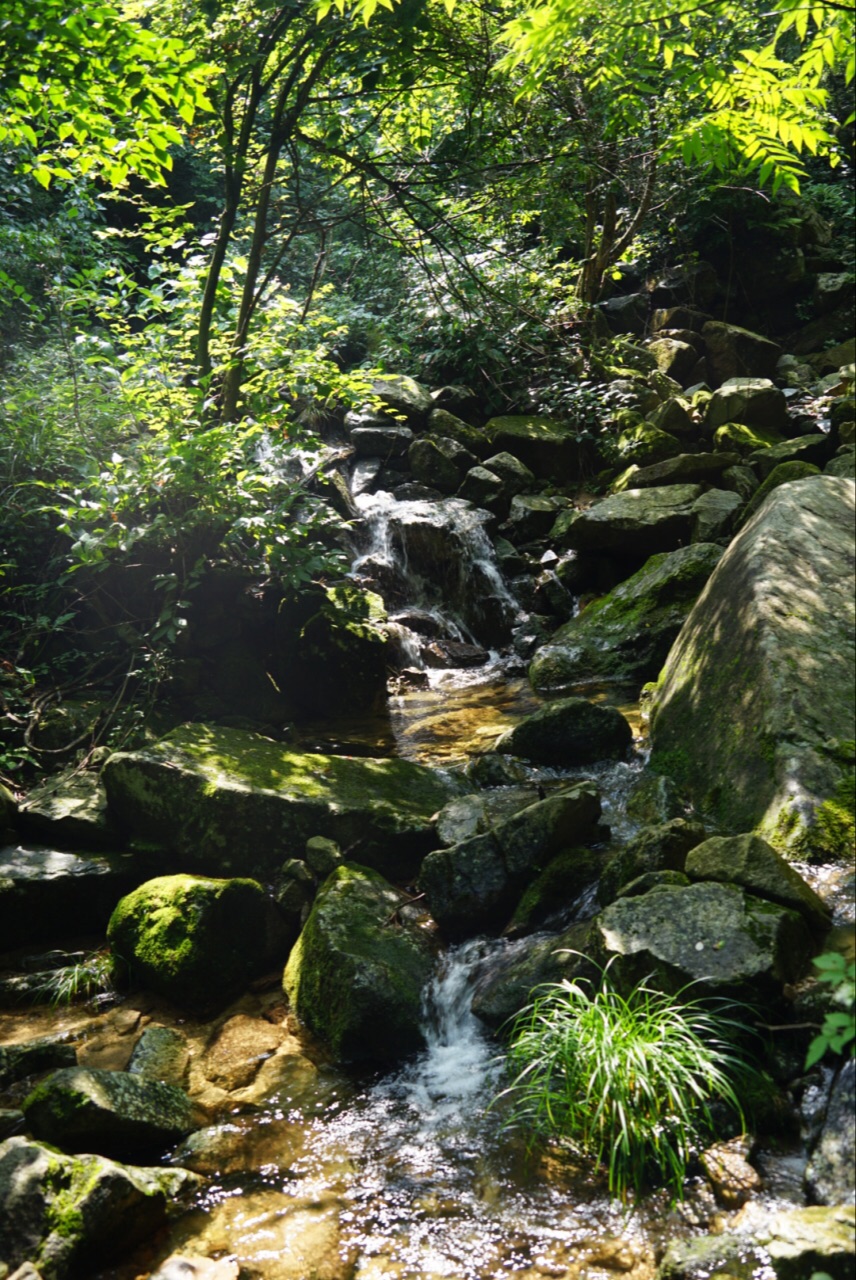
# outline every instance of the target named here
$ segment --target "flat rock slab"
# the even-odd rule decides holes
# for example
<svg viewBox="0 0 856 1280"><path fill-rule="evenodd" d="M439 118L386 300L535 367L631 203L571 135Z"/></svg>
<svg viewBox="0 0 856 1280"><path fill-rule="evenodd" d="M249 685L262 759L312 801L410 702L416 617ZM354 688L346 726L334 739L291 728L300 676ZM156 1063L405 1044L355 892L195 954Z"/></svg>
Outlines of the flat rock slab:
<svg viewBox="0 0 856 1280"><path fill-rule="evenodd" d="M488 420L483 429L483 434L495 450L509 453L515 457L537 476L568 478L576 477L582 456L582 451L574 430L552 419L536 415L505 415Z"/></svg>
<svg viewBox="0 0 856 1280"><path fill-rule="evenodd" d="M108 819L106 794L98 774L85 772L60 775L31 790L19 810L19 822L23 833L33 838L52 843L95 849L110 849L118 846L118 834Z"/></svg>
<svg viewBox="0 0 856 1280"><path fill-rule="evenodd" d="M434 842L433 816L463 787L443 773L400 759L353 758L288 751L275 742L247 732L195 724L183 726L146 750L112 755L103 769L110 805L123 825L139 839L155 842L175 853L183 867L218 875L271 873L287 858L302 855L307 839L320 835L331 838L360 861L394 877L410 877Z"/></svg>
<svg viewBox="0 0 856 1280"><path fill-rule="evenodd" d="M818 476L779 486L730 545L688 617L660 676L651 709L652 767L675 778L697 806L711 814L721 829L734 832L756 831L780 851L823 857L847 857L852 840L852 798L854 703L856 699L856 606L854 602L854 517L856 484L836 477Z"/></svg>
<svg viewBox="0 0 856 1280"><path fill-rule="evenodd" d="M99 933L103 931L118 900L146 877L132 856L73 853L35 846L19 845L0 849L0 948L10 950L33 942L54 940L69 934Z"/></svg>

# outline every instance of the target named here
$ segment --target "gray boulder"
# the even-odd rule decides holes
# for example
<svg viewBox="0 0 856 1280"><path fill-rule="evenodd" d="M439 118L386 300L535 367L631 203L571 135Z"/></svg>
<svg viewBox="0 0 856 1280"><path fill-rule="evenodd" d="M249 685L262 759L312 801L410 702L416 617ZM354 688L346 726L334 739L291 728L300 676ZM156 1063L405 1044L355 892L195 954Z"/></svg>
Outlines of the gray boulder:
<svg viewBox="0 0 856 1280"><path fill-rule="evenodd" d="M297 1016L325 1044L338 1062L391 1062L423 1047L424 1039L420 1014L422 989L434 966L433 948L417 914L407 907L408 896L368 868L345 862L333 872L319 891L308 919L288 959L283 980L284 990Z"/></svg>
<svg viewBox="0 0 856 1280"><path fill-rule="evenodd" d="M389 425L368 425L351 428L350 440L358 457L367 457L387 459L403 457L407 452L414 439L413 431L409 427Z"/></svg>
<svg viewBox="0 0 856 1280"><path fill-rule="evenodd" d="M29 1095L23 1106L29 1128L36 1138L72 1153L87 1152L122 1158L161 1151L206 1122L206 1116L181 1089L157 1081L145 1081L126 1072L77 1067L55 1071Z"/></svg>
<svg viewBox="0 0 856 1280"><path fill-rule="evenodd" d="M748 464L755 468L762 480L766 478L772 470L780 464L795 461L812 464L821 469L831 459L835 445L834 441L829 434L816 433L797 437L758 451L749 455Z"/></svg>
<svg viewBox="0 0 856 1280"><path fill-rule="evenodd" d="M746 1217L744 1210L736 1225L722 1234L704 1236L688 1241L675 1241L669 1245L657 1272L656 1280L707 1280L715 1276L722 1280L764 1275L772 1280L807 1280L816 1273L824 1274L832 1280L852 1280L855 1253L854 1238L856 1214L851 1206L840 1206L835 1208L822 1207L761 1209Z"/></svg>
<svg viewBox="0 0 856 1280"><path fill-rule="evenodd" d="M507 921L525 887L561 849L591 843L596 837L600 806L597 788L590 782L581 782L564 792L528 807L497 825L492 832L472 837L458 844L429 854L423 864L419 882L433 916L448 936L463 937L501 927Z"/></svg>
<svg viewBox="0 0 856 1280"><path fill-rule="evenodd" d="M593 602L556 632L534 655L529 674L533 687L540 692L552 692L591 680L638 684L656 677L693 604L722 556L722 548L709 544L697 544L651 557L641 569L602 598Z"/></svg>
<svg viewBox="0 0 856 1280"><path fill-rule="evenodd" d="M459 843L473 836L491 831L497 823L510 817L515 813L537 802L539 798L538 789L534 786L505 786L475 794L453 799L439 813L437 819L437 837L441 845L448 846Z"/></svg>
<svg viewBox="0 0 856 1280"><path fill-rule="evenodd" d="M577 977L586 965L584 957L589 942L590 922L576 922L558 934L530 936L511 943L478 972L473 990L472 1011L494 1032L509 1033L513 1019L527 1007L537 987Z"/></svg>
<svg viewBox="0 0 856 1280"><path fill-rule="evenodd" d="M513 544L520 544L546 537L550 532L556 519L557 513L567 505L567 500L545 495L519 493L511 500L508 517L504 527L507 536Z"/></svg>
<svg viewBox="0 0 856 1280"><path fill-rule="evenodd" d="M629 470L613 484L613 490L618 491L626 488L645 489L663 485L716 483L723 472L740 461L739 456L725 452L713 453L681 453L654 464Z"/></svg>
<svg viewBox="0 0 856 1280"><path fill-rule="evenodd" d="M694 504L691 537L693 543L727 543L730 539L744 506L744 500L739 493L715 487L702 494Z"/></svg>
<svg viewBox="0 0 856 1280"><path fill-rule="evenodd" d="M490 419L482 429L494 452L509 452L537 476L570 479L578 474L582 453L574 430L550 418L534 415L506 415Z"/></svg>
<svg viewBox="0 0 856 1280"><path fill-rule="evenodd" d="M399 759L367 759L294 752L269 739L238 730L191 723L141 751L114 754L105 765L104 776L111 808L119 821L139 839L151 841L173 852L185 868L216 874L270 874L289 856L300 856L310 836L324 835L346 848L356 848L364 862L403 878L413 873L433 842L433 815L462 788L447 777L426 767Z"/></svg>
<svg viewBox="0 0 856 1280"><path fill-rule="evenodd" d="M709 432L727 423L737 423L772 431L782 431L788 425L787 402L783 392L768 378L748 377L733 377L726 380L713 394L708 405L706 425Z"/></svg>
<svg viewBox="0 0 856 1280"><path fill-rule="evenodd" d="M792 866L787 863L768 842L753 833L729 837L714 836L696 845L687 855L684 870L692 881L713 881L737 884L756 896L788 907L800 913L814 931L825 932L831 924L830 912L819 897Z"/></svg>
<svg viewBox="0 0 856 1280"><path fill-rule="evenodd" d="M777 362L782 353L781 348L769 339L741 327L718 321L707 321L702 329L708 364L717 385L735 377L766 378L772 379L775 375Z"/></svg>
<svg viewBox="0 0 856 1280"><path fill-rule="evenodd" d="M698 353L693 345L675 338L663 336L650 343L647 349L656 359L658 370L682 384L686 383L698 360Z"/></svg>
<svg viewBox="0 0 856 1280"><path fill-rule="evenodd" d="M710 812L725 831L756 831L782 852L798 851L823 857L852 857L852 750L854 690L854 511L856 488L852 481L820 476L780 486L730 545L689 616L669 656L651 702L652 767L674 777L695 803Z"/></svg>
<svg viewBox="0 0 856 1280"><path fill-rule="evenodd" d="M133 1050L127 1068L129 1073L147 1081L158 1081L181 1088L185 1085L189 1071L190 1053L187 1040L177 1029L165 1026L149 1026L144 1029Z"/></svg>
<svg viewBox="0 0 856 1280"><path fill-rule="evenodd" d="M407 456L409 468L417 481L430 486L445 494L455 493L468 470L475 465L477 460L470 451L455 440L438 436L424 436L416 439L409 447Z"/></svg>
<svg viewBox="0 0 856 1280"><path fill-rule="evenodd" d="M856 1060L851 1059L842 1066L833 1083L819 1135L812 1148L805 1176L806 1189L812 1202L827 1205L852 1204L856 1193Z"/></svg>
<svg viewBox="0 0 856 1280"><path fill-rule="evenodd" d="M755 1001L780 998L783 984L793 982L802 975L812 950L812 938L799 913L747 894L739 886L703 882L689 887L664 886L640 896L620 897L609 905L595 921L593 932L593 957L604 964L612 961L611 974L625 992L646 978L658 990L676 993L691 983L701 983L706 990Z"/></svg>
<svg viewBox="0 0 856 1280"><path fill-rule="evenodd" d="M140 1241L149 1237L166 1222L168 1206L193 1179L186 1171L126 1167L96 1155L70 1157L22 1137L14 1137L0 1145L0 1258L12 1269L28 1263L46 1280L68 1280L93 1273Z"/></svg>
<svg viewBox="0 0 856 1280"><path fill-rule="evenodd" d="M632 732L627 721L616 708L600 705L580 697L572 697L549 703L502 734L495 744L495 750L501 753L516 755L539 764L568 767L623 756L632 741Z"/></svg>
<svg viewBox="0 0 856 1280"><path fill-rule="evenodd" d="M515 456L508 452L499 452L485 459L484 466L500 478L503 484L504 490L511 496L529 491L536 485L535 475Z"/></svg>
<svg viewBox="0 0 856 1280"><path fill-rule="evenodd" d="M701 824L679 816L642 829L621 849L610 856L604 866L598 889L598 900L605 905L614 900L624 886L644 875L665 872L683 872L689 851L705 840L707 833Z"/></svg>
<svg viewBox="0 0 856 1280"><path fill-rule="evenodd" d="M78 1062L74 1045L63 1043L55 1037L41 1037L17 1044L0 1045L0 1089L4 1089L10 1084L36 1073L74 1065Z"/></svg>
<svg viewBox="0 0 856 1280"><path fill-rule="evenodd" d="M108 816L106 794L98 774L93 772L72 772L57 775L31 790L19 809L19 827L26 837L48 843L97 850L115 849L119 843L118 834Z"/></svg>
<svg viewBox="0 0 856 1280"><path fill-rule="evenodd" d="M405 418L412 425L417 428L423 424L434 407L434 402L429 391L421 384L409 376L391 374L381 376L373 381L371 389L380 402L383 410Z"/></svg>
<svg viewBox="0 0 856 1280"><path fill-rule="evenodd" d="M690 542L693 517L693 505L703 491L699 484L675 484L647 489L631 489L608 497L584 511L561 515L551 533L551 537L562 545L580 551L601 551L622 553L637 558L675 549Z"/></svg>

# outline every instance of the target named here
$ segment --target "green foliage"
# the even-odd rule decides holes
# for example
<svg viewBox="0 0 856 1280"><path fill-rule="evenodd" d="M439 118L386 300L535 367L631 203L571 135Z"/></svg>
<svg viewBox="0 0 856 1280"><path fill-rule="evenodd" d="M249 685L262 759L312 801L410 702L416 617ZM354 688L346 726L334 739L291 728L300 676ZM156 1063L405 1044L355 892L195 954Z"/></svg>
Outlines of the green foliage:
<svg viewBox="0 0 856 1280"><path fill-rule="evenodd" d="M514 1022L506 1065L512 1081L503 1094L511 1103L511 1123L532 1137L554 1139L578 1155L606 1167L610 1192L624 1199L631 1188L638 1193L653 1178L661 1179L678 1199L694 1152L715 1133L713 1103L724 1103L742 1125L739 1083L754 1074L735 1045L743 1030L729 1013L734 1005L687 998L686 990L673 998L641 985L624 998L614 987L607 968L597 989L582 979L543 987Z"/></svg>
<svg viewBox="0 0 856 1280"><path fill-rule="evenodd" d="M46 1001L54 1008L67 1005L113 991L113 960L110 951L102 950L89 953L78 963L60 967L45 974L43 981L35 993L39 999Z"/></svg>
<svg viewBox="0 0 856 1280"><path fill-rule="evenodd" d="M832 1000L840 1008L827 1012L819 1034L812 1040L807 1053L805 1068L810 1069L828 1053L847 1054L851 1057L856 1056L856 962L847 960L840 952L827 952L815 958L813 962L817 972L818 981L825 983L832 989Z"/></svg>

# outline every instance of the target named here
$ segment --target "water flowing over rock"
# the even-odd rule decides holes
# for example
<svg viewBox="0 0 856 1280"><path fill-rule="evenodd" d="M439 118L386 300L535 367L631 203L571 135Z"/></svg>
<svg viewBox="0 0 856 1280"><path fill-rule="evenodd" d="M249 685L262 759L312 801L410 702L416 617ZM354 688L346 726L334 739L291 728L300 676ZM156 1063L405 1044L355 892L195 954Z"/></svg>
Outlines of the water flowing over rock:
<svg viewBox="0 0 856 1280"><path fill-rule="evenodd" d="M210 874L271 874L288 856L301 856L308 838L324 834L377 869L403 878L414 873L433 842L433 815L463 787L438 771L399 759L356 758L292 752L275 742L252 733L197 724L182 727L144 750L113 755L105 765L104 776L110 803L119 820L138 837L172 851L182 868Z"/></svg>
<svg viewBox="0 0 856 1280"><path fill-rule="evenodd" d="M390 1062L422 1047L425 1043L420 1014L422 989L434 965L434 952L428 933L407 909L408 896L367 868L343 863L324 883L286 967L282 985L296 1014L330 1050L338 1062Z"/></svg>
<svg viewBox="0 0 856 1280"><path fill-rule="evenodd" d="M658 682L651 714L652 766L675 777L694 800L730 831L756 830L780 850L815 850L820 856L845 855L852 830L852 752L854 685L854 483L821 475L779 487L729 547L683 627Z"/></svg>

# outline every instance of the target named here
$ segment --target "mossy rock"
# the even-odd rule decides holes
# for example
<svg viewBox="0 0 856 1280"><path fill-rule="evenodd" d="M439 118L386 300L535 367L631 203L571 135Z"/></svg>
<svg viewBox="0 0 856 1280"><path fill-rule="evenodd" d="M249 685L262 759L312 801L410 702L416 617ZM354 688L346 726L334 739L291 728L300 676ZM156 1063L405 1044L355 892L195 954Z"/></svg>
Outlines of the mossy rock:
<svg viewBox="0 0 856 1280"><path fill-rule="evenodd" d="M721 452L735 453L746 458L757 450L783 444L783 438L778 432L736 423L727 423L718 427L714 433L714 449Z"/></svg>
<svg viewBox="0 0 856 1280"><path fill-rule="evenodd" d="M641 467L660 461L680 453L683 447L677 437L648 422L641 421L620 433L618 440L618 451L622 461L628 465L635 464Z"/></svg>
<svg viewBox="0 0 856 1280"><path fill-rule="evenodd" d="M741 523L746 524L766 500L770 493L781 485L796 480L804 479L820 474L820 469L815 465L799 459L780 463L771 469L748 503L743 513Z"/></svg>
<svg viewBox="0 0 856 1280"><path fill-rule="evenodd" d="M298 1018L322 1041L338 1062L391 1062L419 1049L425 1044L421 1018L421 992L434 966L434 953L428 934L406 909L407 896L371 869L345 862L331 874L318 893L306 923L288 959L283 978L284 990Z"/></svg>
<svg viewBox="0 0 856 1280"><path fill-rule="evenodd" d="M647 874L669 871L683 873L688 852L706 839L707 833L702 824L677 817L660 824L643 828L620 850L610 856L605 865L598 887L598 898L601 903L607 904L617 898L623 887Z"/></svg>
<svg viewBox="0 0 856 1280"><path fill-rule="evenodd" d="M482 429L494 452L508 452L518 459L537 476L545 478L569 479L578 477L584 452L577 438L576 430L553 419L536 415L506 415L490 419Z"/></svg>
<svg viewBox="0 0 856 1280"><path fill-rule="evenodd" d="M530 931L570 907L582 892L597 879L602 863L602 855L583 847L565 849L554 858L527 888L517 905L505 932L511 936Z"/></svg>
<svg viewBox="0 0 856 1280"><path fill-rule="evenodd" d="M571 697L550 703L524 719L501 736L494 747L499 753L516 755L539 764L567 767L623 757L632 741L632 732L628 723L616 708L596 704L585 698Z"/></svg>
<svg viewBox="0 0 856 1280"><path fill-rule="evenodd" d="M196 1012L210 1012L224 1007L257 975L285 955L288 941L283 920L262 886L251 879L213 879L189 875L173 875L149 880L119 902L106 929L120 977L166 997L182 1008Z"/></svg>
<svg viewBox="0 0 856 1280"><path fill-rule="evenodd" d="M815 932L824 933L831 924L830 912L819 897L798 873L764 840L753 833L729 837L712 837L695 846L686 857L685 872L693 881L715 881L738 884L756 896L781 904L799 912Z"/></svg>

